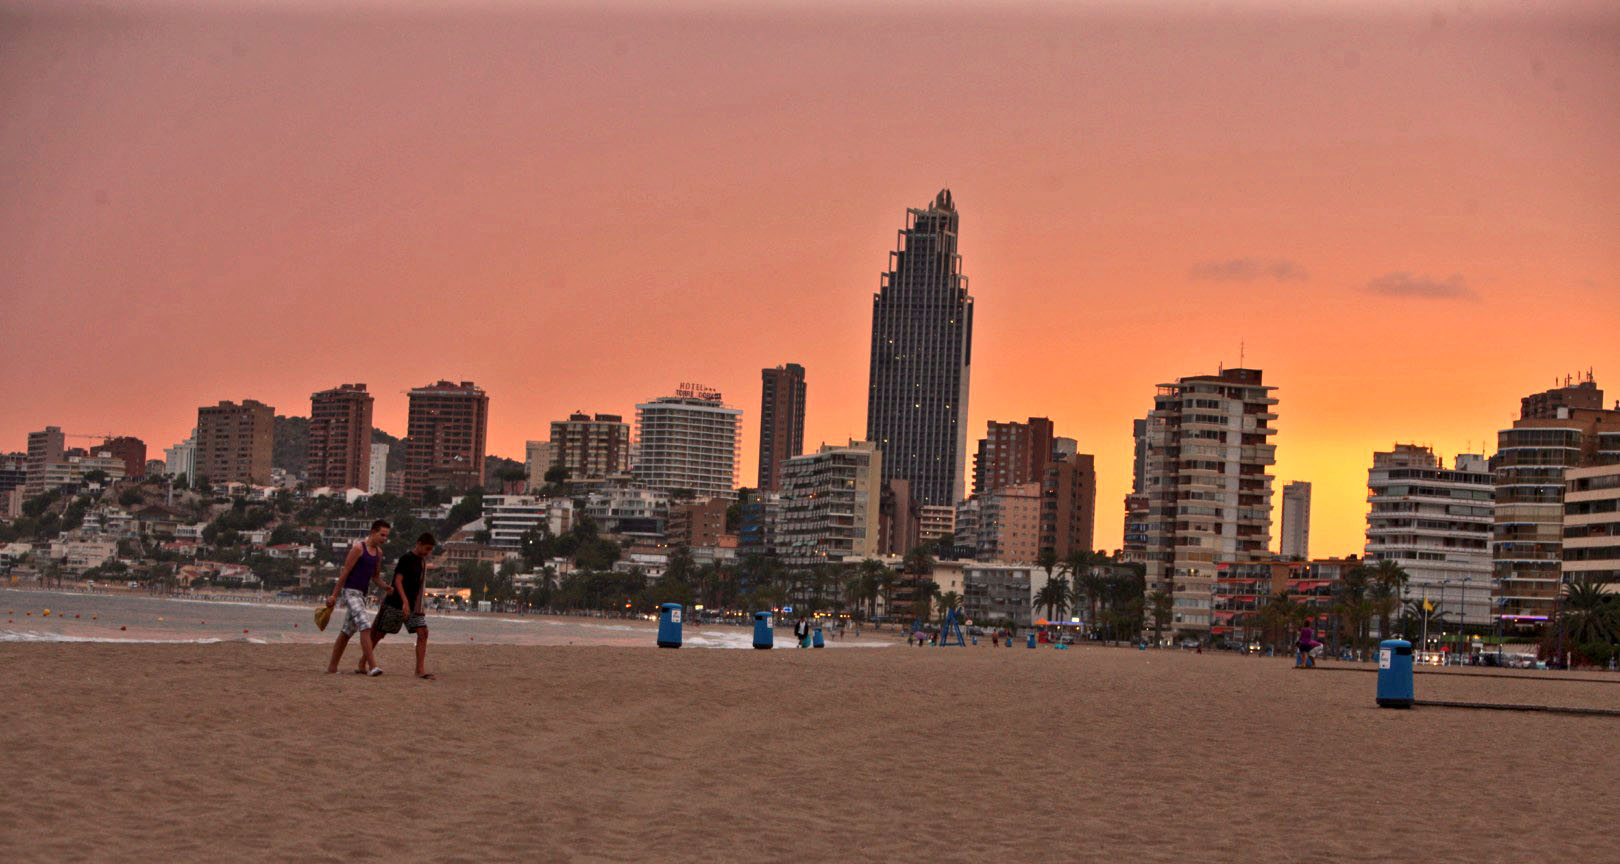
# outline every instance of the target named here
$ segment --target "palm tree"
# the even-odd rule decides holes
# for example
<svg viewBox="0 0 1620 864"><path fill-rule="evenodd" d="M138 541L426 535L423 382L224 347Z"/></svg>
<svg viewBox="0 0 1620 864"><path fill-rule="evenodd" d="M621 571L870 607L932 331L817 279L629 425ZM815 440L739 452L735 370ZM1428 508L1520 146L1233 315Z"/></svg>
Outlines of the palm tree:
<svg viewBox="0 0 1620 864"><path fill-rule="evenodd" d="M902 571L908 575L919 576L926 576L931 575L937 562L927 547L919 546L907 553L903 561Z"/></svg>
<svg viewBox="0 0 1620 864"><path fill-rule="evenodd" d="M952 591L947 591L940 594L938 598L939 611L942 623L947 612L953 610L957 610L961 608L962 597L958 592Z"/></svg>
<svg viewBox="0 0 1620 864"><path fill-rule="evenodd" d="M917 620L925 622L931 618L932 599L940 595L940 587L933 579L924 577L919 579L916 583L916 594L914 612L914 616Z"/></svg>
<svg viewBox="0 0 1620 864"><path fill-rule="evenodd" d="M1042 607L1046 608L1048 619L1056 619L1060 617L1069 609L1073 594L1067 579L1062 576L1057 576L1048 581L1046 585L1036 593L1034 601L1037 608Z"/></svg>
<svg viewBox="0 0 1620 864"><path fill-rule="evenodd" d="M1613 643L1620 632L1620 596L1603 591L1601 585L1588 579L1567 584L1559 615L1569 640L1578 646L1584 643Z"/></svg>
<svg viewBox="0 0 1620 864"><path fill-rule="evenodd" d="M1357 565L1346 571L1337 585L1334 611L1339 618L1348 643L1359 650L1366 650L1369 637L1367 632L1372 613L1372 606L1368 598L1370 569L1362 565Z"/></svg>
<svg viewBox="0 0 1620 864"><path fill-rule="evenodd" d="M892 570L878 559L867 558L860 562L857 569L857 579L862 595L866 599L868 620L875 616L875 607L878 596L882 593L884 586L892 581Z"/></svg>
<svg viewBox="0 0 1620 864"><path fill-rule="evenodd" d="M1146 596L1150 606L1156 644L1162 640L1162 632L1171 623L1173 614L1173 595L1161 589L1155 589Z"/></svg>
<svg viewBox="0 0 1620 864"><path fill-rule="evenodd" d="M1372 584L1372 604L1379 617L1381 638L1389 638L1391 617L1399 607L1401 594L1409 579L1409 575L1395 560L1381 558L1368 574Z"/></svg>

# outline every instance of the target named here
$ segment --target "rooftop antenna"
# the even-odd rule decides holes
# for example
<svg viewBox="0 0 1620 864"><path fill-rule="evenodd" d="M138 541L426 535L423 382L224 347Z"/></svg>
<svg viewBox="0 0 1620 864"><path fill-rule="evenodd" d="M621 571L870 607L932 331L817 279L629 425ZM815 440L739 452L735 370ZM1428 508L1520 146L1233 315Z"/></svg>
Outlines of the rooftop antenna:
<svg viewBox="0 0 1620 864"><path fill-rule="evenodd" d="M1244 368L1244 361L1246 349L1246 343L1240 340L1240 361L1239 368Z"/></svg>

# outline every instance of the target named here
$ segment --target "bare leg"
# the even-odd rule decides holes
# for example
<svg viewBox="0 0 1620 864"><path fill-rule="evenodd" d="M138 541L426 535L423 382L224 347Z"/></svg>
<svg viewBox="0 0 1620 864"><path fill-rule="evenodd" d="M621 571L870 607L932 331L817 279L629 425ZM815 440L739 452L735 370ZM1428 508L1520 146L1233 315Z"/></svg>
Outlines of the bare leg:
<svg viewBox="0 0 1620 864"><path fill-rule="evenodd" d="M427 648L428 632L426 626L418 629L416 647L416 675L419 677L429 677L425 667L425 657Z"/></svg>
<svg viewBox="0 0 1620 864"><path fill-rule="evenodd" d="M336 672L340 661L350 637L350 634L340 633L334 645L327 673L331 674Z"/></svg>
<svg viewBox="0 0 1620 864"><path fill-rule="evenodd" d="M371 639L372 630L369 628L361 633L361 644L363 652L362 669L368 671L377 667L373 652L372 637Z"/></svg>
<svg viewBox="0 0 1620 864"><path fill-rule="evenodd" d="M365 631L369 635L373 652L369 656L375 658L375 648L382 640L386 634L373 628ZM360 671L363 672L367 671L366 660L367 655L363 655ZM375 664L373 659L373 666Z"/></svg>

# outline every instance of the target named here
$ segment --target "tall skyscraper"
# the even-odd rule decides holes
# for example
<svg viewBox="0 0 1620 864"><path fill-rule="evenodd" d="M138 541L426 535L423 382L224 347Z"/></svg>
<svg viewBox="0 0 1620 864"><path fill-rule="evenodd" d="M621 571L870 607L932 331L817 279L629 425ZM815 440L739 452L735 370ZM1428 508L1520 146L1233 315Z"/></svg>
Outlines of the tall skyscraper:
<svg viewBox="0 0 1620 864"><path fill-rule="evenodd" d="M1150 589L1164 589L1173 596L1172 629L1207 633L1211 622L1212 594L1217 563L1249 563L1269 559L1273 476L1266 471L1275 461L1273 387L1263 385L1262 370L1237 368L1214 375L1189 376L1160 386L1148 422L1149 455L1145 480L1148 499L1146 560L1146 578Z"/></svg>
<svg viewBox="0 0 1620 864"><path fill-rule="evenodd" d="M274 408L249 398L239 405L224 400L213 406L203 406L198 409L195 461L197 476L187 479L194 483L200 478L215 483L233 482L262 485L269 483L272 463Z"/></svg>
<svg viewBox="0 0 1620 864"><path fill-rule="evenodd" d="M29 433L28 438L25 494L30 497L40 494L47 488L47 476L52 466L65 463L65 435L59 427L50 426L40 431Z"/></svg>
<svg viewBox="0 0 1620 864"><path fill-rule="evenodd" d="M963 497L973 306L958 252L958 215L949 190L942 190L927 209L908 209L906 222L874 299L866 438L883 450L884 480L898 478L910 481L913 497L922 505L953 505Z"/></svg>
<svg viewBox="0 0 1620 864"><path fill-rule="evenodd" d="M549 463L566 469L570 482L592 481L626 473L630 470L631 441L629 424L616 414L573 412L567 420L553 421L550 427ZM542 479L546 468L540 468Z"/></svg>
<svg viewBox="0 0 1620 864"><path fill-rule="evenodd" d="M1133 456L1132 493L1141 493L1145 490L1148 450L1148 418L1132 420L1133 430Z"/></svg>
<svg viewBox="0 0 1620 864"><path fill-rule="evenodd" d="M1282 496L1282 513L1279 546L1280 557L1287 559L1308 559L1311 500L1311 482L1296 481L1284 485Z"/></svg>
<svg viewBox="0 0 1620 864"><path fill-rule="evenodd" d="M688 490L698 498L721 497L734 501L740 452L740 428L742 411L725 405L720 392L700 385L682 384L674 395L636 405L637 437L637 458L632 470L636 483L644 488L669 492Z"/></svg>
<svg viewBox="0 0 1620 864"><path fill-rule="evenodd" d="M1499 613L1505 621L1535 628L1552 615L1561 586L1565 477L1566 469L1620 461L1620 409L1602 409L1603 394L1589 375L1585 380L1528 396L1521 401L1521 418L1498 434L1498 451L1490 463L1494 478L1493 584Z"/></svg>
<svg viewBox="0 0 1620 864"><path fill-rule="evenodd" d="M313 393L311 397L311 414L307 453L307 484L310 488L355 489L370 489L371 446L373 399L363 384L343 384L338 387Z"/></svg>
<svg viewBox="0 0 1620 864"><path fill-rule="evenodd" d="M981 496L1006 486L1040 481L1046 466L1054 457L1054 430L1050 418L1032 417L1025 423L987 421L987 436L980 441L974 460L974 495Z"/></svg>
<svg viewBox="0 0 1620 864"><path fill-rule="evenodd" d="M758 468L758 490L779 492L781 464L788 459L802 454L806 390L804 370L799 364L790 364L762 370L762 398Z"/></svg>
<svg viewBox="0 0 1620 864"><path fill-rule="evenodd" d="M405 455L404 495L411 500L420 500L429 487L448 493L460 493L483 485L487 435L488 395L471 381L457 383L441 380L433 384L410 390Z"/></svg>
<svg viewBox="0 0 1620 864"><path fill-rule="evenodd" d="M1365 558L1370 561L1393 560L1409 575L1402 599L1431 599L1454 627L1459 622L1485 624L1490 615L1491 571L1490 543L1493 519L1492 478L1483 455L1461 454L1454 459L1454 467L1448 470L1430 448L1413 444L1396 444L1389 452L1375 452L1368 477L1369 509L1366 521ZM1284 522L1289 513L1285 487Z"/></svg>

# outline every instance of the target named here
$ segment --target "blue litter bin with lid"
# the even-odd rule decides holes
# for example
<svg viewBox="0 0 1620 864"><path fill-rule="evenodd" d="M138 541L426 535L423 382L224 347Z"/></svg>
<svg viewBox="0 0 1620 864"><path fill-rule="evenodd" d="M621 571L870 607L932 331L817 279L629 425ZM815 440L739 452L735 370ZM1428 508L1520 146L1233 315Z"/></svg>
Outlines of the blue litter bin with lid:
<svg viewBox="0 0 1620 864"><path fill-rule="evenodd" d="M1037 649L1037 638L1036 633L1032 632L1027 635L1027 648L1032 649Z"/></svg>
<svg viewBox="0 0 1620 864"><path fill-rule="evenodd" d="M661 605L657 638L657 646L661 648L680 648L682 643L682 605L674 603L666 603Z"/></svg>
<svg viewBox="0 0 1620 864"><path fill-rule="evenodd" d="M772 622L772 613L767 611L754 612L753 649L772 649L774 640L774 632Z"/></svg>
<svg viewBox="0 0 1620 864"><path fill-rule="evenodd" d="M825 648L825 643L823 629L823 625L816 624L813 629L812 648Z"/></svg>
<svg viewBox="0 0 1620 864"><path fill-rule="evenodd" d="M1383 640L1379 645L1376 701L1379 707L1409 709L1414 702L1414 659L1412 643L1402 639Z"/></svg>

